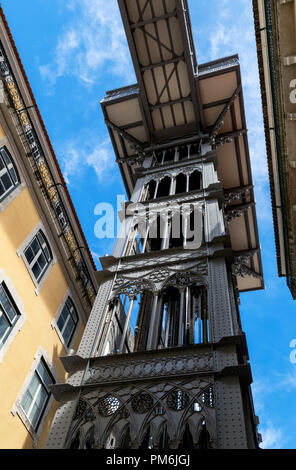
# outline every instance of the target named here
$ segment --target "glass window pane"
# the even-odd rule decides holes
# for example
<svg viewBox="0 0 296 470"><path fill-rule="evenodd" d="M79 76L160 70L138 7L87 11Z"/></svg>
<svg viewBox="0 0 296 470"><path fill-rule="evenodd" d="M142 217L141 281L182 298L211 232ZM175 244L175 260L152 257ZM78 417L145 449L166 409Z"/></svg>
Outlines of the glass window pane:
<svg viewBox="0 0 296 470"><path fill-rule="evenodd" d="M41 269L42 271L47 264L48 264L44 254L42 253L41 253L37 260L38 263Z"/></svg>
<svg viewBox="0 0 296 470"><path fill-rule="evenodd" d="M36 257L37 254L40 250L40 246L38 242L36 236L31 243L31 245L30 245L33 252Z"/></svg>
<svg viewBox="0 0 296 470"><path fill-rule="evenodd" d="M17 313L14 308L10 300L3 287L3 286L0 285L0 303L2 306L6 315L12 323L17 315Z"/></svg>
<svg viewBox="0 0 296 470"><path fill-rule="evenodd" d="M5 190L8 191L13 185L11 179L7 173L6 173L1 177L2 183L3 185Z"/></svg>
<svg viewBox="0 0 296 470"><path fill-rule="evenodd" d="M6 296L3 302L1 302L4 309L5 313L11 322L12 324L15 318L16 314L16 313L12 305L7 297L8 296Z"/></svg>
<svg viewBox="0 0 296 470"><path fill-rule="evenodd" d="M35 373L31 380L31 381L25 394L21 402L21 405L23 409L27 414L36 393L38 387L40 383L36 374L37 373Z"/></svg>
<svg viewBox="0 0 296 470"><path fill-rule="evenodd" d="M39 409L43 409L42 408L47 399L48 395L48 394L44 386L41 386L39 390L35 400L37 400L34 402L38 405Z"/></svg>
<svg viewBox="0 0 296 470"><path fill-rule="evenodd" d="M0 158L0 171L4 168L4 164L1 157Z"/></svg>
<svg viewBox="0 0 296 470"><path fill-rule="evenodd" d="M15 185L18 183L18 179L15 169L12 167L10 170L10 174Z"/></svg>
<svg viewBox="0 0 296 470"><path fill-rule="evenodd" d="M30 265L34 258L34 256L33 252L31 248L31 247L28 247L25 252L26 253L24 253L27 260Z"/></svg>
<svg viewBox="0 0 296 470"><path fill-rule="evenodd" d="M45 244L45 241L43 236L41 232L39 231L37 235L39 241L41 245L41 246Z"/></svg>
<svg viewBox="0 0 296 470"><path fill-rule="evenodd" d="M10 327L10 326L7 320L1 311L0 312L0 347L2 342L3 344L5 339L6 339L7 333Z"/></svg>
<svg viewBox="0 0 296 470"><path fill-rule="evenodd" d="M0 197L3 195L5 191L4 190L1 180L0 181Z"/></svg>
<svg viewBox="0 0 296 470"><path fill-rule="evenodd" d="M49 250L47 246L46 245L43 249L48 262L52 261L51 260L51 256Z"/></svg>
<svg viewBox="0 0 296 470"><path fill-rule="evenodd" d="M5 163L7 164L5 165L9 165L11 162L11 161L8 155L6 150L4 149L2 149L1 152L3 158Z"/></svg>
<svg viewBox="0 0 296 470"><path fill-rule="evenodd" d="M68 310L66 306L65 305L59 317L57 324L60 331L62 330L66 322L67 318L69 314Z"/></svg>
<svg viewBox="0 0 296 470"><path fill-rule="evenodd" d="M63 336L66 343L67 345L69 342L74 329L74 324L71 318L70 318L63 333Z"/></svg>
<svg viewBox="0 0 296 470"><path fill-rule="evenodd" d="M39 277L41 272L41 269L37 261L32 267L32 271L36 279L37 281Z"/></svg>
<svg viewBox="0 0 296 470"><path fill-rule="evenodd" d="M53 383L53 380L46 368L42 362L40 362L37 368L37 370L44 384L47 386Z"/></svg>
<svg viewBox="0 0 296 470"><path fill-rule="evenodd" d="M71 312L71 315L74 322L76 325L78 322L78 316L75 308L73 308Z"/></svg>
<svg viewBox="0 0 296 470"><path fill-rule="evenodd" d="M30 421L32 425L35 429L37 428L37 424L41 413L41 409L39 407L36 403L34 403L30 412L28 416L28 418Z"/></svg>
<svg viewBox="0 0 296 470"><path fill-rule="evenodd" d="M21 402L21 405L26 414L28 414L29 409L32 402L33 398L29 390L27 390Z"/></svg>
<svg viewBox="0 0 296 470"><path fill-rule="evenodd" d="M32 407L31 411L28 416L34 428L36 429L38 424L39 419L42 414L43 410L44 411L48 395L44 388L45 387L40 387L40 388L36 397L35 396L35 401Z"/></svg>

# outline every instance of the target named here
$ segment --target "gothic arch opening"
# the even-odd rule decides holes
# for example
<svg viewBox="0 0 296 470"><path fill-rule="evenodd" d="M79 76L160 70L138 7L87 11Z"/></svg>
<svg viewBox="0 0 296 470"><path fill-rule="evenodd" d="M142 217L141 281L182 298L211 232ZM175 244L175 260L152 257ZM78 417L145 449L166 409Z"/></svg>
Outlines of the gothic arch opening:
<svg viewBox="0 0 296 470"><path fill-rule="evenodd" d="M155 180L151 180L148 184L148 189L147 193L146 200L149 200L154 199L155 195L156 186L156 182Z"/></svg>
<svg viewBox="0 0 296 470"><path fill-rule="evenodd" d="M159 198L169 196L170 192L171 183L171 179L169 176L165 176L160 182L158 187L157 196L155 197Z"/></svg>
<svg viewBox="0 0 296 470"><path fill-rule="evenodd" d="M79 449L80 447L80 430L78 430L75 435L69 447L69 449Z"/></svg>
<svg viewBox="0 0 296 470"><path fill-rule="evenodd" d="M211 448L210 441L210 435L207 429L206 421L203 421L198 443L196 447L198 449L209 449Z"/></svg>
<svg viewBox="0 0 296 470"><path fill-rule="evenodd" d="M150 426L149 425L145 434L141 444L139 448L142 449L152 449L154 448L153 437L151 434Z"/></svg>
<svg viewBox="0 0 296 470"><path fill-rule="evenodd" d="M122 436L121 439L119 446L120 449L129 449L130 447L131 438L130 433L130 427L128 426L125 431L124 431Z"/></svg>
<svg viewBox="0 0 296 470"><path fill-rule="evenodd" d="M167 428L167 426L164 426L163 430L160 436L158 444L158 450L164 450L168 449L169 439Z"/></svg>
<svg viewBox="0 0 296 470"><path fill-rule="evenodd" d="M177 175L176 180L176 190L175 192L176 194L185 193L187 189L187 176L182 173L181 173Z"/></svg>
<svg viewBox="0 0 296 470"><path fill-rule="evenodd" d="M185 430L183 434L182 440L179 446L179 450L193 450L194 448L194 441L188 424L187 422Z"/></svg>
<svg viewBox="0 0 296 470"><path fill-rule="evenodd" d="M202 189L202 175L200 171L196 170L192 173L191 174L189 180L189 191L194 191Z"/></svg>

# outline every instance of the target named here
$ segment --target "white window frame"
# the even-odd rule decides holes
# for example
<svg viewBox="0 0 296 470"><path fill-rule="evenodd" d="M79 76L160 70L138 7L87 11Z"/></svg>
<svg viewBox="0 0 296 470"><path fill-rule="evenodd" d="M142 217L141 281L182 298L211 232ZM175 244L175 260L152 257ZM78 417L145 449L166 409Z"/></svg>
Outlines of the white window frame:
<svg viewBox="0 0 296 470"><path fill-rule="evenodd" d="M0 269L0 284L4 283L18 311L19 317L12 327L11 330L2 346L0 344L0 363L2 363L5 355L18 333L22 328L25 322L27 317L25 313L23 304L11 280L5 273L3 269Z"/></svg>
<svg viewBox="0 0 296 470"><path fill-rule="evenodd" d="M77 335L78 332L82 323L81 317L80 316L79 311L76 306L77 304L74 297L71 292L70 289L67 289L59 308L53 321L51 325L53 329L55 329L58 336L67 354L68 354L70 350L75 342ZM69 345L66 343L61 331L60 330L57 324L63 309L68 298L71 300L75 308L78 320L71 338Z"/></svg>
<svg viewBox="0 0 296 470"><path fill-rule="evenodd" d="M37 368L41 360L43 360L47 367L55 382L55 384L59 382L58 376L56 370L50 357L46 350L41 346L40 346L34 358L33 364L27 376L19 394L15 402L11 411L12 415L14 416L18 415L21 420L33 439L33 447L36 447L39 439L42 432L45 421L50 410L52 406L54 398L51 392L49 398L45 407L42 411L42 417L36 430L31 423L21 405L23 399L34 375Z"/></svg>
<svg viewBox="0 0 296 470"><path fill-rule="evenodd" d="M12 183L12 185L9 189L4 192L2 196L0 196L0 201L3 202L20 184L21 183L18 169L10 152L6 145L1 145L0 148L0 158L4 164L4 168L0 171L0 178L6 174L8 175ZM10 162L8 165L4 160L2 156L2 150L7 153L7 157L9 158ZM16 179L17 177L17 182L14 181L12 176L11 173L11 169L13 169L15 173Z"/></svg>
<svg viewBox="0 0 296 470"><path fill-rule="evenodd" d="M35 292L37 296L38 295L51 272L57 260L51 245L47 234L42 221L40 221L18 249L17 251L17 255L22 258L26 266L32 280L36 288ZM39 231L43 231L42 232L50 249L51 254L52 258L38 283L36 279L31 268L32 262L29 264L25 255L25 251L36 236Z"/></svg>
<svg viewBox="0 0 296 470"><path fill-rule="evenodd" d="M16 157L19 154L12 141L11 145L6 135L0 139L0 147L6 147L13 159L14 166L16 167L20 181L18 185L0 202L0 214L12 203L14 199L16 199L27 186L27 185L22 176L22 172L21 172L19 163Z"/></svg>

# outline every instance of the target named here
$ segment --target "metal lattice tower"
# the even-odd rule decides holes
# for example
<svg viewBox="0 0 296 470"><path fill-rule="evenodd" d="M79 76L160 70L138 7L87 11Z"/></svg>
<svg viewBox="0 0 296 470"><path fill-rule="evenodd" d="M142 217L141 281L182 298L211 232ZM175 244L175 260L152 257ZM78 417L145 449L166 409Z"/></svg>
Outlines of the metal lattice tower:
<svg viewBox="0 0 296 470"><path fill-rule="evenodd" d="M263 288L262 270L238 56L234 56L197 66L187 2L183 0L118 0L138 81L136 85L108 92L101 105L130 202L124 206L121 215L123 223L112 255L101 259L103 269L98 274L100 289L77 354L61 358L69 376L68 383L52 386L55 398L61 402L48 437L47 448L129 448L133 449L258 448L257 419L254 413L250 385L252 381L245 338L238 309L240 292Z"/></svg>

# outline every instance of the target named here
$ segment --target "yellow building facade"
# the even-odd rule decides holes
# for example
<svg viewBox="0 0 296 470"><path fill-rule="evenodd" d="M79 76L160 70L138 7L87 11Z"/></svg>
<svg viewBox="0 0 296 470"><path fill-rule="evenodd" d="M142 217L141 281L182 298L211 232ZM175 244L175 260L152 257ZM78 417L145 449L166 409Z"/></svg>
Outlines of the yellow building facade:
<svg viewBox="0 0 296 470"><path fill-rule="evenodd" d="M52 148L31 89L21 63L2 10L0 10L0 385L0 449L43 448L57 406L50 391L50 384L65 381L66 375L59 357L73 353L78 345L94 301L97 289L94 263Z"/></svg>

